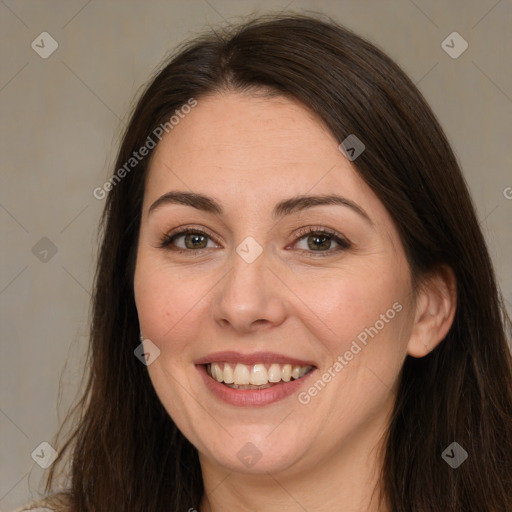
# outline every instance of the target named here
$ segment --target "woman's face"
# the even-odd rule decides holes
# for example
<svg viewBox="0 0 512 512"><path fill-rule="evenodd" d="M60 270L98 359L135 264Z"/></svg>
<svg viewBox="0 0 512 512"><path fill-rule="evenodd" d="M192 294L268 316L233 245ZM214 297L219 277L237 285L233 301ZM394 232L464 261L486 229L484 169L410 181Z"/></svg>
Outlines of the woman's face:
<svg viewBox="0 0 512 512"><path fill-rule="evenodd" d="M250 473L307 471L320 462L326 466L363 444L371 450L384 432L395 397L397 378L405 357L414 319L409 269L397 230L382 203L361 179L331 133L307 108L289 99L227 93L204 98L161 140L152 158L146 185L135 275L135 294L142 335L161 351L147 369L161 402L184 435L198 448L202 465Z"/></svg>

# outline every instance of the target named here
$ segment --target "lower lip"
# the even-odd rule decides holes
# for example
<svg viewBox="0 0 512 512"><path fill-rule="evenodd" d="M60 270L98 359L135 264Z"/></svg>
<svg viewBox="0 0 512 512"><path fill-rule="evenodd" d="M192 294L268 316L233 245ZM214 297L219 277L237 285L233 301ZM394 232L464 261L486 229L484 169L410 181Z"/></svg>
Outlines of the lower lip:
<svg viewBox="0 0 512 512"><path fill-rule="evenodd" d="M205 364L196 366L209 390L218 398L223 401L232 405L239 406L264 406L278 401L298 392L299 388L305 383L316 370L315 368L303 377L289 382L282 382L268 388L259 390L255 389L234 389L218 382L208 375Z"/></svg>

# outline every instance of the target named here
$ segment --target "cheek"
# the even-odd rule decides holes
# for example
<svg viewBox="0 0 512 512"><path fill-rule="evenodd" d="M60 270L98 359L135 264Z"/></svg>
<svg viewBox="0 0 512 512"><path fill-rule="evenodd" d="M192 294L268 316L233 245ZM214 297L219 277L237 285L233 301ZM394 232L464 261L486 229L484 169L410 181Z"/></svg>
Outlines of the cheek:
<svg viewBox="0 0 512 512"><path fill-rule="evenodd" d="M317 280L314 287L309 283L303 282L303 291L301 295L307 297L306 303L321 321L326 338L325 346L329 348L330 357L342 355L353 347L353 352L357 352L353 359L357 361L356 367L362 364L369 358L380 360L385 364L389 364L391 360L401 360L407 338L408 313L405 306L409 289L407 277L400 274L399 268L386 267L372 268L368 266L352 272L340 272L338 278L331 276L323 281ZM354 340L361 348L360 352L353 344ZM382 268L388 269L385 273Z"/></svg>
<svg viewBox="0 0 512 512"><path fill-rule="evenodd" d="M136 268L134 283L135 298L142 334L160 346L160 350L178 350L175 343L169 345L168 340L177 340L182 339L180 333L185 332L189 333L200 327L197 316L204 307L209 287L203 280L193 279L183 273L167 267L160 262L153 262L149 259L141 258Z"/></svg>

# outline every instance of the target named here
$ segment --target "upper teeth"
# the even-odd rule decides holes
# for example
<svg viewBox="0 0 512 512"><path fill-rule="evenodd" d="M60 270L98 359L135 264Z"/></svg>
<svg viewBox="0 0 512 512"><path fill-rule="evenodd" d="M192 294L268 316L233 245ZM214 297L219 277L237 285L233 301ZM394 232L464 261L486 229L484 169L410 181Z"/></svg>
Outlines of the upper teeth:
<svg viewBox="0 0 512 512"><path fill-rule="evenodd" d="M261 364L256 364L249 366L239 363L235 365L227 363L212 363L207 366L208 373L216 380L225 384L246 385L264 385L269 383L277 383L281 381L288 382L292 379L297 379L304 376L313 367L287 364L282 365L275 363L269 365Z"/></svg>

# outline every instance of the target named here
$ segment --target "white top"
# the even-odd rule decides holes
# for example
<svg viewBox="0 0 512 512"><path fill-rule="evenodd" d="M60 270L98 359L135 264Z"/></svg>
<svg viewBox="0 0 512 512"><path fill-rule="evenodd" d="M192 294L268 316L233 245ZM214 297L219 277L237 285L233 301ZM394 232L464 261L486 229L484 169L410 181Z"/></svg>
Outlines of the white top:
<svg viewBox="0 0 512 512"><path fill-rule="evenodd" d="M21 508L20 508L12 512L24 512L28 511L33 512L55 512L51 509L47 507L43 507L31 508L31 505L26 505Z"/></svg>

